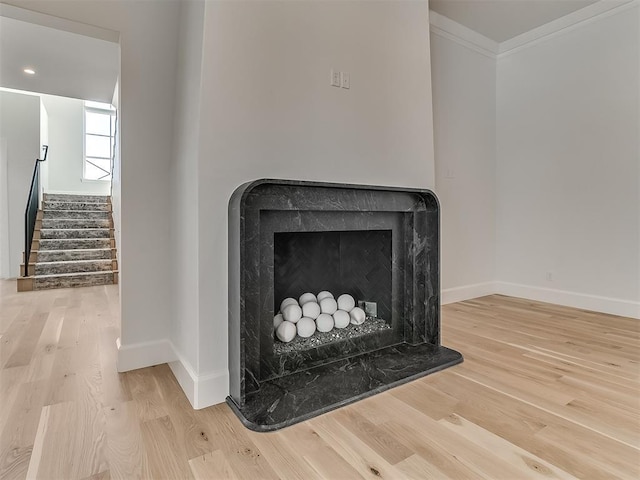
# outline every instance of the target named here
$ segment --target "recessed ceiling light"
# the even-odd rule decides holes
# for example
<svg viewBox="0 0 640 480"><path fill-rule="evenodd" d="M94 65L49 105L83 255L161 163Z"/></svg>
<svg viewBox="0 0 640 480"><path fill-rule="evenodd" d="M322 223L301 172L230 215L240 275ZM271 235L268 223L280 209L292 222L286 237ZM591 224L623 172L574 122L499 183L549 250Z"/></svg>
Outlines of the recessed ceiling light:
<svg viewBox="0 0 640 480"><path fill-rule="evenodd" d="M25 73L31 75L35 75L36 71L30 68L26 68L22 71Z"/></svg>

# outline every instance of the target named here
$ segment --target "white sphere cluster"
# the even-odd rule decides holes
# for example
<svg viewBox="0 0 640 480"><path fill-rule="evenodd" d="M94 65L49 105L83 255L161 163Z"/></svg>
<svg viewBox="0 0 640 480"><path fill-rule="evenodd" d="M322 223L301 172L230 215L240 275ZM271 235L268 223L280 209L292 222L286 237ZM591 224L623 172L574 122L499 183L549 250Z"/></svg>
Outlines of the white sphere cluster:
<svg viewBox="0 0 640 480"><path fill-rule="evenodd" d="M355 306L355 300L350 294L342 294L336 300L333 294L327 291L321 291L316 295L309 292L302 294L299 299L287 298L281 302L280 311L274 318L274 330L278 339L286 343L291 341L297 336L308 338L316 332L328 332L335 328L344 329L350 324L359 325L363 324L366 318L365 312L360 308Z"/></svg>

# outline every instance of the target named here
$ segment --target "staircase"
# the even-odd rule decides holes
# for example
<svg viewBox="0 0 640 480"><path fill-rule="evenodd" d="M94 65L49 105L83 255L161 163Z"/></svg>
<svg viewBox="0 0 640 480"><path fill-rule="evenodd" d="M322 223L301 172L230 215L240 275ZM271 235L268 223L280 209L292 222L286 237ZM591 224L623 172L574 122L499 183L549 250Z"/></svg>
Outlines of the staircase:
<svg viewBox="0 0 640 480"><path fill-rule="evenodd" d="M110 196L44 194L43 209L38 212L29 263L29 276L18 278L18 291L102 285L118 283L118 273ZM24 275L24 263L21 268L21 275Z"/></svg>

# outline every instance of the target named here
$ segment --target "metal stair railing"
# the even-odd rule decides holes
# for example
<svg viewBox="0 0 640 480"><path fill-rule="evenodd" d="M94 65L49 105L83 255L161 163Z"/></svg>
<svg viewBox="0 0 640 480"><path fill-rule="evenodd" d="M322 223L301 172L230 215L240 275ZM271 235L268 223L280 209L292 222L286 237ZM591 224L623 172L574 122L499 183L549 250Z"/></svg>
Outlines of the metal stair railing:
<svg viewBox="0 0 640 480"><path fill-rule="evenodd" d="M37 218L37 214L40 204L40 163L47 160L48 149L48 145L43 145L44 154L44 158L36 160L25 212L25 242L24 277L29 277L29 264L32 242Z"/></svg>

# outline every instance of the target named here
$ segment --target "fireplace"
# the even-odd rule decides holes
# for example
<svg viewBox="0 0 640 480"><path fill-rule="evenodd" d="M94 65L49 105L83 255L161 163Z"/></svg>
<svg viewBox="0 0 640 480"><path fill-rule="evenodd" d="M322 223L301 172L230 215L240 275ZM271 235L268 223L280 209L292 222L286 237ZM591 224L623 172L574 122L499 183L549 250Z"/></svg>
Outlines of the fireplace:
<svg viewBox="0 0 640 480"><path fill-rule="evenodd" d="M231 198L229 206L229 352L230 394L228 403L248 428L263 431L278 429L460 362L462 355L440 345L439 264L439 213L437 199L431 191L424 190L279 180L260 180L240 186ZM339 301L319 301L316 295L320 292ZM335 308L339 302L346 306L341 318ZM273 329L283 321L287 326L279 333ZM322 329L319 315L331 325ZM351 321L340 325L346 313L350 314ZM286 336L297 329L295 337ZM297 305L285 311L291 302ZM318 304L304 306L305 301Z"/></svg>
<svg viewBox="0 0 640 480"><path fill-rule="evenodd" d="M276 336L274 340L274 357L287 360L287 353L298 352L326 345L326 358L335 358L347 355L355 345L385 335L389 344L393 343L391 332L383 332L392 329L392 230L348 230L350 231L284 232L274 234L274 311L282 310L281 305L283 301L313 292L325 292L324 297L339 299L339 295L348 296L352 299L360 299L361 307L369 312L365 322L359 325L353 324L334 326L336 313L330 309L324 313L320 305L310 317L318 323L323 317L329 320L328 331L322 332L320 327L308 338L297 336L288 343L284 343ZM312 298L310 303L323 304ZM348 339L350 344L338 342ZM398 333L398 322L396 322L396 338ZM345 311L346 320L350 320Z"/></svg>

